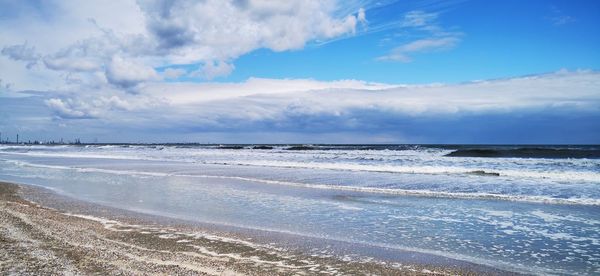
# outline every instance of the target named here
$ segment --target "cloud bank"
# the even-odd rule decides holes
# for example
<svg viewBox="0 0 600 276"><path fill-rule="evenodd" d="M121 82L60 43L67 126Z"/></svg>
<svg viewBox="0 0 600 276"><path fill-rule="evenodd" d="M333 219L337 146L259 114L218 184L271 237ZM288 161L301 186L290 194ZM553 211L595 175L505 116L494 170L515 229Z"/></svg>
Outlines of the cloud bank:
<svg viewBox="0 0 600 276"><path fill-rule="evenodd" d="M294 142L301 136L313 143L323 137L336 137L356 142L374 141L387 142L531 142L536 141L559 142L592 142L600 140L600 127L589 118L600 118L600 73L592 71L560 72L547 74L458 84L406 85L391 85L350 80L330 82L300 79L292 80L250 79L242 83L154 83L140 88L136 95L116 89L108 94L104 90L100 95L91 90L88 94L43 93L29 96L31 110L45 110L50 119L46 127L51 128L53 124L71 126L90 135L101 136L101 130L118 130L136 137L152 136L167 139L186 137L196 141L208 133L218 133L220 138L233 142L244 142L249 135L265 142L273 142L274 136L291 135L281 141Z"/></svg>
<svg viewBox="0 0 600 276"><path fill-rule="evenodd" d="M93 0L75 4L68 1L24 1L18 4L5 6L12 12L1 18L0 41L0 67L13 68L25 63L27 71L7 73L3 78L11 80L17 90L36 89L69 85L74 77L81 84L89 86L112 85L126 89L130 89L143 82L159 80L156 67L169 69L165 77L170 78L185 76L207 80L229 75L236 67L232 64L238 57L258 49L268 49L276 52L302 49L310 41L331 39L353 35L361 22L366 22L365 10L358 8L353 11L341 12L336 0L296 0L290 1L234 0L227 1L217 0L198 1L186 0L127 0L108 3Z"/></svg>

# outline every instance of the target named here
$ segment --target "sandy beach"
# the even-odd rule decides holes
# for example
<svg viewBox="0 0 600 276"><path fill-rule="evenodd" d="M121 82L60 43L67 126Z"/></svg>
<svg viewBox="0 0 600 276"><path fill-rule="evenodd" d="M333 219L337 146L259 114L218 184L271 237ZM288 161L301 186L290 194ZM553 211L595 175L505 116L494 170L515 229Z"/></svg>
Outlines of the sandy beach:
<svg viewBox="0 0 600 276"><path fill-rule="evenodd" d="M37 193L38 197L52 198L50 191L27 186L0 182L0 260L0 271L9 274L66 274L77 275L94 273L128 275L136 274L235 275L363 275L412 275L431 274L456 275L481 274L462 269L442 267L427 267L413 264L401 265L388 265L383 263L342 261L333 257L311 256L224 235L217 236L194 227L185 226L152 224L148 219L141 220L76 201L71 202L54 199L53 209L24 199L23 193ZM92 207L96 214L104 212L106 218L62 211L70 206L77 211Z"/></svg>

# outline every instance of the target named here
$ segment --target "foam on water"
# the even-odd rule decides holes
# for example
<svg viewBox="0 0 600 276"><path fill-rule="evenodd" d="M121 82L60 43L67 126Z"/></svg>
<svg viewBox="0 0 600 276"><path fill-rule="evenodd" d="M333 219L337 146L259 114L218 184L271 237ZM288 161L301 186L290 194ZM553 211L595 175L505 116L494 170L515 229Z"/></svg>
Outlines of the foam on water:
<svg viewBox="0 0 600 276"><path fill-rule="evenodd" d="M506 269L516 266L518 273L595 275L600 271L600 159L579 159L445 157L456 148L448 146L391 146L382 148L361 146L315 146L310 150L288 150L289 146L275 146L271 149L252 149L251 145L238 149L225 149L218 146L144 146L105 145L101 146L0 146L0 178L44 186L81 199L129 210L197 221L402 250L407 250L449 257Z"/></svg>
<svg viewBox="0 0 600 276"><path fill-rule="evenodd" d="M226 179L262 183L274 185L279 185L306 188L371 193L408 196L434 197L451 198L519 201L536 203L593 205L600 206L600 198L594 198L577 197L567 198L559 198L547 196L498 194L479 192L473 192L465 193L428 190L387 188L348 186L340 185L312 184L247 177L214 175L170 173L143 171L91 168L83 168L70 166L66 166L35 164L23 161L5 160L5 162L21 166L67 170L73 170L84 173L89 172L107 173L121 175L149 176L154 177L167 177L172 176L198 178L205 178Z"/></svg>
<svg viewBox="0 0 600 276"><path fill-rule="evenodd" d="M425 254L436 255L458 260L496 267L510 271L524 273L542 273L547 274L553 271L541 268L533 268L500 261L495 261L464 255L452 253L453 254L437 250L429 250L415 247L397 246L381 243L361 243L364 245L385 248L395 249L403 251L417 252ZM192 238L202 238L219 241L234 243L256 248L268 248L277 252L282 252L285 250L271 246L234 238L218 236L206 233L183 233L179 232L174 234L166 234L161 237L166 238L178 238L181 236ZM147 227L143 227L136 225L124 224L120 222L100 217L78 214L64 213L66 215L91 220L101 223L105 228L114 231L131 231L131 229L123 230L119 228L131 228L141 230L156 230L155 228ZM310 238L322 238L322 236L312 235L304 233L288 231L282 231L278 229L274 229L261 227L250 227L256 230L271 232L277 232ZM343 242L357 242L353 240L329 238L332 240ZM327 253L327 251L321 251L321 255ZM229 225L232 226L240 226L238 225Z"/></svg>

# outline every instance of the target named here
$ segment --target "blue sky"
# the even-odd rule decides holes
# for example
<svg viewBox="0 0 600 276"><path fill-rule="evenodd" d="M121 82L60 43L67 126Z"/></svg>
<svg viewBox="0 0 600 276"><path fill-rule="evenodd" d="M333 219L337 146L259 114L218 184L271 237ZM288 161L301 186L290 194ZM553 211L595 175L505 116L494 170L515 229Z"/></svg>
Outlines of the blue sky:
<svg viewBox="0 0 600 276"><path fill-rule="evenodd" d="M564 68L574 70L583 68L600 69L600 27L600 3L596 1L466 1L425 9L426 11L438 14L438 24L445 29L460 33L460 42L451 49L416 55L411 62L382 62L375 59L398 45L429 36L427 31L389 29L369 34L369 27L358 31L358 35L321 45L313 43L301 50L278 53L263 49L252 52L235 61L236 70L222 81L240 81L252 77L277 78L316 78L321 80L358 79L376 82L401 83L463 82L467 81L510 77L531 74L553 72ZM419 6L402 1L385 7L382 11L376 7L368 11L369 21L378 24L398 20L399 15Z"/></svg>
<svg viewBox="0 0 600 276"><path fill-rule="evenodd" d="M84 141L121 142L300 143L600 143L600 30L600 1L531 1L437 0L396 1L391 0L315 1L209 0L202 2L184 0L172 1L153 0L95 1L26 1L0 0L0 131L7 137L20 136L32 139L80 138Z"/></svg>

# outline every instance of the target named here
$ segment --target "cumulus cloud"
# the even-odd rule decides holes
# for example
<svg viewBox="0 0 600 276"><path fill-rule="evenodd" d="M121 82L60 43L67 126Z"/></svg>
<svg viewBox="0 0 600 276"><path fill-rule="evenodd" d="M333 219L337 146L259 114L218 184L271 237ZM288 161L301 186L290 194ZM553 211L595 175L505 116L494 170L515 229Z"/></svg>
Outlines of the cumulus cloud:
<svg viewBox="0 0 600 276"><path fill-rule="evenodd" d="M123 88L131 88L144 81L157 80L158 76L157 72L151 67L145 65L131 60L127 60L117 56L112 59L106 68L106 76L108 81L113 84Z"/></svg>
<svg viewBox="0 0 600 276"><path fill-rule="evenodd" d="M282 51L302 48L308 41L319 39L328 39L354 32L358 21L366 20L364 10L355 15L350 14L339 18L334 16L336 6L334 1L303 1L299 0L279 2L258 0L230 1L222 1L212 0L200 2L194 1L150 1L140 1L140 5L146 16L147 29L156 42L157 51L166 51L176 63L208 62L232 60L257 48L266 48L276 51Z"/></svg>
<svg viewBox="0 0 600 276"><path fill-rule="evenodd" d="M225 76L229 75L235 68L233 64L221 61L211 61L204 64L199 70L195 71L190 74L193 77L200 77L207 80L211 80L218 77Z"/></svg>
<svg viewBox="0 0 600 276"><path fill-rule="evenodd" d="M144 111L149 110L158 106L167 107L167 103L163 102L158 98L140 97L121 93L114 91L113 94L100 96L94 95L62 95L58 97L53 97L54 95L49 98L44 100L44 103L54 115L62 119L97 119L114 120L119 117L121 113Z"/></svg>
<svg viewBox="0 0 600 276"><path fill-rule="evenodd" d="M97 114L94 110L90 110L89 106L80 102L75 102L71 99L63 101L63 100L57 98L53 98L45 101L45 103L49 108L57 113L60 117L65 118L79 119L88 118L94 118Z"/></svg>
<svg viewBox="0 0 600 276"><path fill-rule="evenodd" d="M310 41L331 39L353 34L359 22L366 22L365 9L359 9L344 14L339 12L338 2L334 0L297 0L280 2L257 0L202 1L182 0L125 0L112 3L89 1L75 5L59 1L52 4L43 3L43 9L50 15L61 13L61 17L51 16L40 22L36 9L19 9L23 13L31 12L30 16L23 15L6 18L6 24L20 26L24 31L18 32L5 27L0 31L2 54L14 60L25 62L28 67L33 67L41 58L46 69L69 73L104 72L110 83L125 88L130 88L141 82L156 79L149 68L166 67L176 65L194 65L202 67L195 74L207 80L230 74L234 68L233 62L240 56L260 48L282 51L300 49ZM136 66L127 65L136 72L127 75L118 69L124 66L118 58L135 60ZM36 45L16 44L23 41L36 41ZM22 89L27 89L27 82L17 83ZM20 18L33 18L25 22ZM27 1L22 6L30 5ZM142 65L148 68L141 70Z"/></svg>

